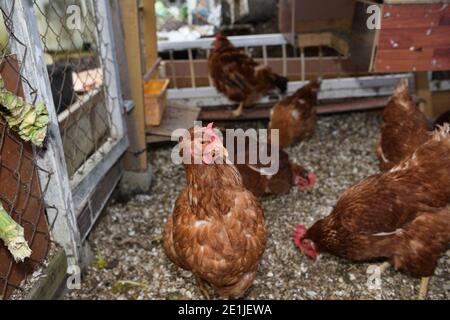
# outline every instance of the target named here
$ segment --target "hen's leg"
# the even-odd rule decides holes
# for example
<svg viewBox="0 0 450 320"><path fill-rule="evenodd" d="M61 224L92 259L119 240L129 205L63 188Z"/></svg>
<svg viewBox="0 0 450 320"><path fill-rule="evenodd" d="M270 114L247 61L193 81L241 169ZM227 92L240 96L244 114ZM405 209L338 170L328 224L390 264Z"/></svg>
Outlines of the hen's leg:
<svg viewBox="0 0 450 320"><path fill-rule="evenodd" d="M425 300L427 294L429 281L429 277L422 277L421 280L418 297L419 300ZM385 262L379 266L380 270L381 274L382 273L388 269L391 266L389 262Z"/></svg>
<svg viewBox="0 0 450 320"><path fill-rule="evenodd" d="M424 277L420 279L422 280L421 281L419 291L418 299L421 300L425 300L425 299L427 295L429 281L429 277Z"/></svg>
<svg viewBox="0 0 450 320"><path fill-rule="evenodd" d="M200 291L204 297L205 299L210 300L210 296L207 287L206 282L200 278L200 277L196 275L196 279L197 285Z"/></svg>
<svg viewBox="0 0 450 320"><path fill-rule="evenodd" d="M383 263L379 266L379 268L381 273L384 273L387 269L391 267L391 264L389 262L385 262Z"/></svg>
<svg viewBox="0 0 450 320"><path fill-rule="evenodd" d="M237 109L232 112L233 116L235 117L239 117L242 113L242 111L244 107L245 102L243 100L239 105Z"/></svg>

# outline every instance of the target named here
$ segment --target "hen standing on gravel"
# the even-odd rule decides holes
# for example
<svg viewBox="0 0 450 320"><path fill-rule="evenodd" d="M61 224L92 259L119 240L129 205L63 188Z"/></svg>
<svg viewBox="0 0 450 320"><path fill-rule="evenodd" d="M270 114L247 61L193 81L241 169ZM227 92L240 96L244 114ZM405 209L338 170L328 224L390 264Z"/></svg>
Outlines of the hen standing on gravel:
<svg viewBox="0 0 450 320"><path fill-rule="evenodd" d="M240 174L233 164L214 164L217 158L227 159L227 151L218 137L213 131L211 123L207 128L196 128L195 131L201 131L201 138L195 138L194 129L190 129L190 134L185 136L180 143L183 152L187 152L192 161L195 156L201 158L200 164L185 164L187 186L177 199L174 209L165 226L163 237L165 251L170 260L180 267L192 271L196 278L199 288L205 297L209 297L205 284L211 285L219 295L225 298L238 298L243 296L254 280L260 260L264 252L266 243L266 231L263 209L255 196L244 188Z"/></svg>

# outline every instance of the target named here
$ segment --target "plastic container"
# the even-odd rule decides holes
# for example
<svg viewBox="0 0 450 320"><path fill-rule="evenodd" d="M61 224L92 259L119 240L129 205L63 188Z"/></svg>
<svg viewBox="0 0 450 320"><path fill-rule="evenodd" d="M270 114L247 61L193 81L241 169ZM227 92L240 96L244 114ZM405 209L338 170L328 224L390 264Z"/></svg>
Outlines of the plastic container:
<svg viewBox="0 0 450 320"><path fill-rule="evenodd" d="M163 114L166 106L167 96L167 88L169 84L169 79L152 79L144 85L144 92L145 114L145 124L148 126L156 126L160 125Z"/></svg>

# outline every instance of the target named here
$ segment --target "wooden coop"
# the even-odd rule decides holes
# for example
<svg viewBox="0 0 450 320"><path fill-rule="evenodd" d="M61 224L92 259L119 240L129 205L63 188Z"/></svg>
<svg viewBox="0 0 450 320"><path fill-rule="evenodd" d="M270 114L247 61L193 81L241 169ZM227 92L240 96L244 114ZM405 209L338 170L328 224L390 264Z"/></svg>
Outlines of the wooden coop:
<svg viewBox="0 0 450 320"><path fill-rule="evenodd" d="M431 71L448 70L448 4L434 1L385 1L385 3L365 1L347 0L312 1L308 0L279 0L278 5L279 29L280 33L229 37L235 46L242 48L256 60L269 66L276 72L289 78L288 92L292 92L306 81L319 77L324 79L319 96L319 113L335 112L383 107L399 78L409 78L410 86L422 100L421 105L427 116L434 117L448 109L447 100L449 96L448 80L432 78ZM208 75L207 60L211 46L212 38L201 38L193 41L179 42L158 41L157 48L160 61L153 52L151 59L160 65L160 77L170 80L167 96L168 105L164 114L171 119L159 126L146 125L147 142L167 141L172 124L183 113L180 108L185 109L191 121L198 111L200 120L225 120L230 118L230 113L225 108L233 103L216 92ZM245 110L242 119L269 117L268 108L279 97L267 97L260 101L261 107ZM367 8L373 5L381 23L372 30L367 28L366 23L370 16ZM144 46L157 36L148 31L153 29L145 21ZM392 56L403 57L388 64L385 60ZM391 43L398 44L394 49Z"/></svg>

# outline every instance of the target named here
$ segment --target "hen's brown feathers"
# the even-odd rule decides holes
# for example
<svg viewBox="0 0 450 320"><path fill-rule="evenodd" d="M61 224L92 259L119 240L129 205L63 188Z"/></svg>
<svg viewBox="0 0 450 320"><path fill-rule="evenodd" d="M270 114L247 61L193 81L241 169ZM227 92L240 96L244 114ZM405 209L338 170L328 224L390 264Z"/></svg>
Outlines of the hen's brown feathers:
<svg viewBox="0 0 450 320"><path fill-rule="evenodd" d="M258 201L252 194L243 187L240 175L233 165L202 165L186 165L187 186L177 199L172 215L165 226L164 233L164 248L167 255L174 263L183 268L192 271L196 276L210 284L221 296L231 298L241 297L252 283L266 244L266 232L263 210Z"/></svg>
<svg viewBox="0 0 450 320"><path fill-rule="evenodd" d="M342 194L330 215L314 224L307 232L305 238L313 240L319 249L353 260L368 260L376 258L389 258L400 269L422 276L431 275L437 259L448 244L450 237L449 209L447 207L450 202L450 140L449 127L447 126L433 134L432 138L416 150L411 157L405 160L388 172L375 175L363 180L351 187Z"/></svg>
<svg viewBox="0 0 450 320"><path fill-rule="evenodd" d="M292 144L306 139L312 136L314 132L316 121L316 114L314 106L317 104L317 92L320 85L320 81L314 81L299 89L293 94L287 97L275 105L272 109L269 125L269 129L279 129L279 144L282 149Z"/></svg>
<svg viewBox="0 0 450 320"><path fill-rule="evenodd" d="M221 37L214 42L214 48L208 59L208 67L210 75L217 90L225 95L231 100L237 102L244 102L247 104L254 102L274 88L279 87L281 92L286 92L286 87L287 79L274 74L268 66L259 65L250 57L232 45L228 39Z"/></svg>
<svg viewBox="0 0 450 320"><path fill-rule="evenodd" d="M381 135L377 143L376 151L379 162L380 170L385 171L390 169L404 159L410 156L415 150L419 146L429 139L426 116L418 109L408 92L408 88L407 81L403 78L398 85L383 112L383 123L381 127Z"/></svg>
<svg viewBox="0 0 450 320"><path fill-rule="evenodd" d="M260 150L260 146L257 141L250 137L245 140L245 159L244 163L238 162L237 138L234 141L234 163L240 174L244 185L246 189L252 192L255 196L260 197L270 195L278 195L288 193L294 185L294 180L295 176L306 177L308 173L306 169L299 165L293 164L290 162L288 154L284 150L277 149L278 157L278 170L273 174L263 174L265 170L269 170L271 164L262 164L259 156ZM271 155L271 145L267 142L266 149L262 152ZM255 149L250 148L250 139L254 140ZM225 139L225 143L229 147L230 140ZM250 160L251 156L258 161L255 163ZM272 161L276 161L275 156Z"/></svg>

